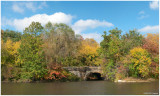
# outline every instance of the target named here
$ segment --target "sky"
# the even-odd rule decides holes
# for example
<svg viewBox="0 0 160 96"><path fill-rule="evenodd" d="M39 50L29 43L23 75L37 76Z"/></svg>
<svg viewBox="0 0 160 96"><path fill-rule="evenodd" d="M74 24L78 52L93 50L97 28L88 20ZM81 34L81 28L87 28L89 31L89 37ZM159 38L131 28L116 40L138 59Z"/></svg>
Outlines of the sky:
<svg viewBox="0 0 160 96"><path fill-rule="evenodd" d="M93 38L99 43L104 39L100 36L103 35L103 31L108 31L117 27L118 29L122 30L122 34L124 34L130 30L137 29L137 31L144 35L148 33L158 33L159 31L159 5L158 7L159 2L157 1L2 1L1 4L1 28L4 30L8 29L20 32L23 32L24 28L29 26L32 21L39 22L44 26L44 25L50 21L50 22L55 23L64 23L68 25L74 30L76 34L80 34L81 35L85 38Z"/></svg>

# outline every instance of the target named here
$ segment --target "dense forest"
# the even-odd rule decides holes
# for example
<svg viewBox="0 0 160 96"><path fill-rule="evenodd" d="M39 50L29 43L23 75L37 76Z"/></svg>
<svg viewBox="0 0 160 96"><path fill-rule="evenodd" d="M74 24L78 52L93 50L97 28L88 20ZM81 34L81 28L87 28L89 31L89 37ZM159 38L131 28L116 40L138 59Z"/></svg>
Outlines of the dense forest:
<svg viewBox="0 0 160 96"><path fill-rule="evenodd" d="M53 24L50 22L43 27L39 22L32 22L22 33L9 30L1 30L1 80L8 81L13 81L26 82L43 80L52 81L75 81L80 79L66 70L61 67L72 66L101 66L104 71L103 75L107 77L107 79L112 81L127 78L125 77L146 78L159 78L159 34L153 34L149 33L143 36L135 30L130 30L129 32L122 35L122 31L117 28L111 30L107 32L105 30L103 36L102 34L103 40L99 44L93 39L84 38L80 35L75 34L71 27L65 24L59 23L61 24Z"/></svg>

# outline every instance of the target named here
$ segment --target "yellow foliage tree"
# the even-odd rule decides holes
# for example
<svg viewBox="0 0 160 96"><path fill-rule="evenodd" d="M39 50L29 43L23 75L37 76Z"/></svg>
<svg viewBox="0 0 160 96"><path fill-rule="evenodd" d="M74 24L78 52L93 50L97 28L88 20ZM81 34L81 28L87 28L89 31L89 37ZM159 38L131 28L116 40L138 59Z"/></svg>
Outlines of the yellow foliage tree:
<svg viewBox="0 0 160 96"><path fill-rule="evenodd" d="M97 50L99 47L99 45L94 39L90 39L86 38L86 39L82 41L82 45L79 51L81 57L86 59L82 62L84 63L88 66L90 66L96 64L95 62L96 60L97 55L98 56Z"/></svg>
<svg viewBox="0 0 160 96"><path fill-rule="evenodd" d="M6 42L5 44L2 39L2 42L1 40L2 50L2 62L0 63L4 64L8 64L9 66L13 66L15 64L17 53L17 51L20 46L20 41L16 42L12 42L9 38Z"/></svg>
<svg viewBox="0 0 160 96"><path fill-rule="evenodd" d="M144 77L148 76L149 72L149 67L151 63L151 59L148 52L144 49L140 47L135 47L137 48L132 48L134 49L130 50L131 63L133 63L129 65L129 69L132 71L132 75L136 75L136 76L140 74L143 78Z"/></svg>
<svg viewBox="0 0 160 96"><path fill-rule="evenodd" d="M16 42L13 42L9 39L8 39L5 45L6 50L8 51L10 55L16 55L17 54L17 50L20 46L20 41Z"/></svg>
<svg viewBox="0 0 160 96"><path fill-rule="evenodd" d="M2 69L2 77L7 79L8 78L12 78L13 76L13 70L15 67L16 59L17 55L17 51L20 46L20 41L16 42L12 42L9 38L6 42L5 44L2 39L1 42L2 47L1 54L2 52L1 56L2 54L1 58L1 62L2 66L1 65Z"/></svg>

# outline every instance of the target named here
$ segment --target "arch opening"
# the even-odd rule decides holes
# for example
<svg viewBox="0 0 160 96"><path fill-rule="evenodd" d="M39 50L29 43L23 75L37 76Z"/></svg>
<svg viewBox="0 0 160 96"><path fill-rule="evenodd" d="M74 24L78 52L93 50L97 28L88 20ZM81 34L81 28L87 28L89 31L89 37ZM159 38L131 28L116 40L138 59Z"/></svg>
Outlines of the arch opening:
<svg viewBox="0 0 160 96"><path fill-rule="evenodd" d="M88 81L92 81L103 80L103 76L102 78L100 73L89 73L89 74L86 79Z"/></svg>

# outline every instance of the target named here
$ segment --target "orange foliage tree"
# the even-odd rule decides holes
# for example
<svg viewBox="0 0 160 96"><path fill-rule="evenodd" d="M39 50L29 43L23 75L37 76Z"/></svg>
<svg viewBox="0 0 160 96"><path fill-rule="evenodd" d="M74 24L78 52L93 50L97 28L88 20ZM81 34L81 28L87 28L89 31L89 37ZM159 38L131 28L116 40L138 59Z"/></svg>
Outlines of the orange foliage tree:
<svg viewBox="0 0 160 96"><path fill-rule="evenodd" d="M146 38L145 38L143 42L144 44L143 43L143 48L147 50L147 51L151 53L152 61L151 66L150 64L151 70L151 71L150 75L157 78L159 77L159 34L158 33L154 34L148 33Z"/></svg>
<svg viewBox="0 0 160 96"><path fill-rule="evenodd" d="M145 39L143 43L144 43L143 46L143 48L147 49L148 51L155 54L159 54L159 34L157 33L158 34L154 34L148 33L146 38Z"/></svg>

